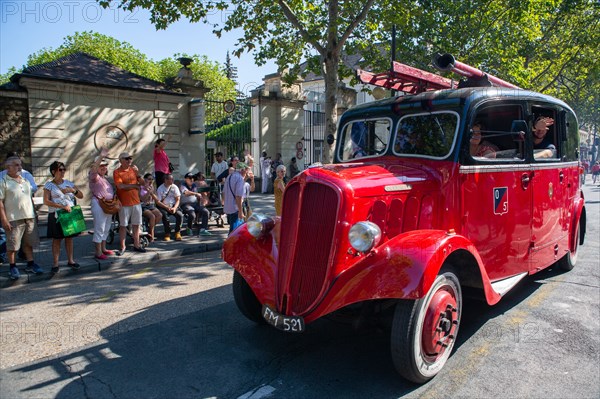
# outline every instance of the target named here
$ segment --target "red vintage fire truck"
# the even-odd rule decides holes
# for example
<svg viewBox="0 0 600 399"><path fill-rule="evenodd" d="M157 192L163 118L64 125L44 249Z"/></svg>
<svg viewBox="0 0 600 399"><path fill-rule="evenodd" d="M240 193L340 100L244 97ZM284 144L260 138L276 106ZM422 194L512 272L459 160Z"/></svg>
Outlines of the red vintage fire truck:
<svg viewBox="0 0 600 399"><path fill-rule="evenodd" d="M434 61L442 69L451 69L471 78L452 90L450 80L397 63L391 71L381 74L358 71L361 81L408 94L360 105L344 113L339 121L334 164L312 166L289 182L284 192L282 217L253 215L247 223L232 233L223 246L223 259L234 268L233 291L236 304L243 315L256 323L266 323L287 332L303 332L308 324L324 316L357 309L356 317L371 313L391 314L391 355L398 372L409 381L424 383L440 372L452 350L459 330L464 294L477 295L492 306L524 277L556 264L569 271L577 262L578 246L584 242L586 219L584 200L580 187L579 140L577 119L572 109L560 100L534 92L522 90L444 55Z"/></svg>

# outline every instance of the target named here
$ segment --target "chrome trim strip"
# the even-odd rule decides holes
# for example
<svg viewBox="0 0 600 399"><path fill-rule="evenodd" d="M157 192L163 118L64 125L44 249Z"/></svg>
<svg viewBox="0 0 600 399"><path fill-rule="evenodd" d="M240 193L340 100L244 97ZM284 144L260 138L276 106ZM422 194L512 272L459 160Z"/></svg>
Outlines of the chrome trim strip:
<svg viewBox="0 0 600 399"><path fill-rule="evenodd" d="M485 173L506 172L512 172L542 170L575 167L579 165L579 161L572 161L570 162L556 162L548 163L522 164L500 165L461 165L459 169L459 174Z"/></svg>
<svg viewBox="0 0 600 399"><path fill-rule="evenodd" d="M501 296L503 296L521 280L528 275L527 271L501 280L499 280L491 283L492 289L496 292Z"/></svg>

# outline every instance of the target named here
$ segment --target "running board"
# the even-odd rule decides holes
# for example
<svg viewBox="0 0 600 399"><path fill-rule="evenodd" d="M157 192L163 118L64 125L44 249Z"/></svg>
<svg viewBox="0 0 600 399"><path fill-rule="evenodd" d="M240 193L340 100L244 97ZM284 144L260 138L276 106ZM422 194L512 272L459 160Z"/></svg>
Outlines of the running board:
<svg viewBox="0 0 600 399"><path fill-rule="evenodd" d="M492 288L501 296L503 296L529 273L525 272L520 274L504 279L491 283Z"/></svg>

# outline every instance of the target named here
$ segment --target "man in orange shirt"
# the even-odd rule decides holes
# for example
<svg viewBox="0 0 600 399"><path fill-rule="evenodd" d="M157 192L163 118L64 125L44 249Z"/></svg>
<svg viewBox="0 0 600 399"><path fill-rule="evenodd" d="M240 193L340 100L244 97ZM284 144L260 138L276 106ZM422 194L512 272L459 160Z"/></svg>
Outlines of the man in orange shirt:
<svg viewBox="0 0 600 399"><path fill-rule="evenodd" d="M140 244L140 226L142 222L142 215L141 202L139 196L139 188L144 182L137 167L132 164L132 157L128 152L124 152L119 155L120 167L114 171L113 176L117 191L117 195L122 205L119 211L119 219L120 227L119 231L120 241L120 250L116 254L121 255L125 252L126 248L125 242L128 224L131 223L134 243L134 251L139 252L147 252Z"/></svg>

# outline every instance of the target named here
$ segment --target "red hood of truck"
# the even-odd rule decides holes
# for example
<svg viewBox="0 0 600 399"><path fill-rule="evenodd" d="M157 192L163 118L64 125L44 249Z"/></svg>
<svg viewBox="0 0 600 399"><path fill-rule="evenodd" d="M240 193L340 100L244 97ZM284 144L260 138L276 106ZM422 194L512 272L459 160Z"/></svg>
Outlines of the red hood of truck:
<svg viewBox="0 0 600 399"><path fill-rule="evenodd" d="M411 191L415 186L428 191L440 186L446 174L444 168L440 168L440 161L436 163L435 169L426 162L412 162L404 161L400 163L398 157L389 159L382 159L369 164L359 163L332 164L307 169L304 173L307 180L320 179L327 180L345 190L352 190L352 197L363 197L389 195L394 193ZM449 168L453 163L448 163Z"/></svg>

